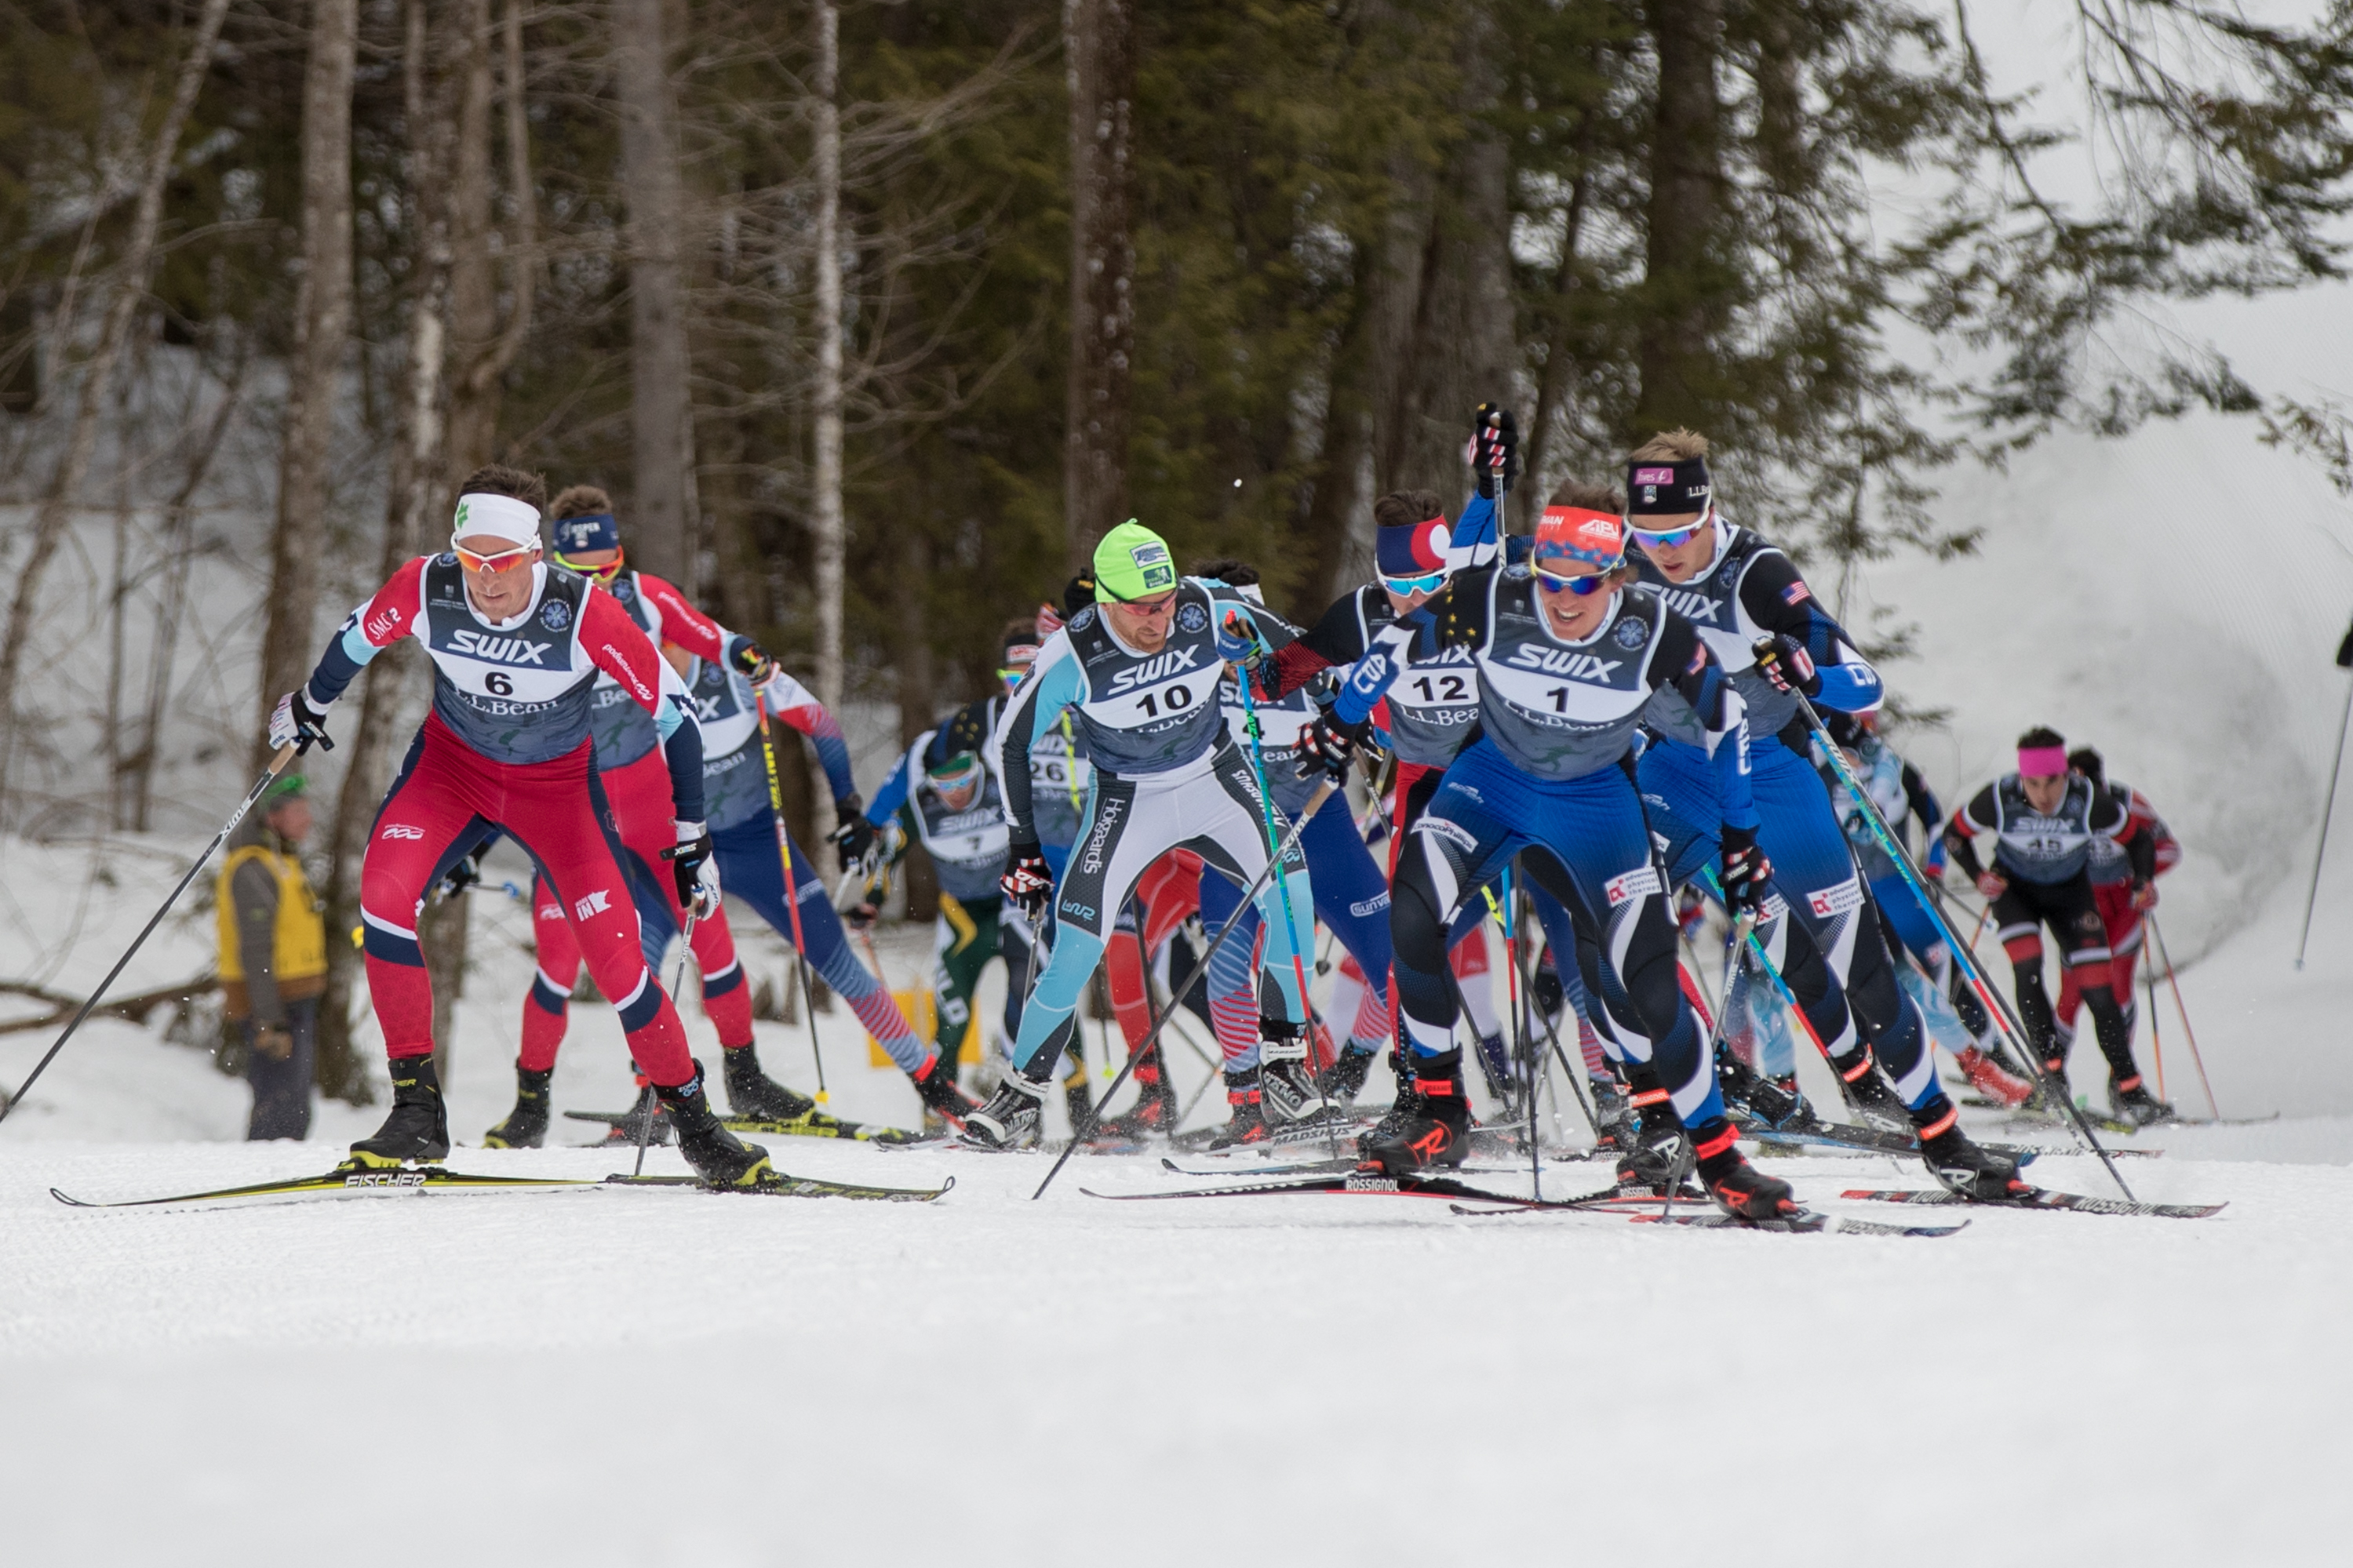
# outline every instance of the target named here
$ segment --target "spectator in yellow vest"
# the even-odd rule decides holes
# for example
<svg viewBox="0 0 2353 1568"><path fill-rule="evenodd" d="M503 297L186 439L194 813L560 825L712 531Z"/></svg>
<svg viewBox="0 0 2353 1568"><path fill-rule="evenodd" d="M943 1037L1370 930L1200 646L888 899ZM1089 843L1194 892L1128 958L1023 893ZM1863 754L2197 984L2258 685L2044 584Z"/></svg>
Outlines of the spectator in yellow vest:
<svg viewBox="0 0 2353 1568"><path fill-rule="evenodd" d="M327 970L322 914L297 856L313 817L302 776L290 773L274 782L257 811L238 829L216 881L221 980L227 1017L242 1027L248 1046L248 1077L255 1095L248 1139L303 1139L309 1131L318 1011Z"/></svg>

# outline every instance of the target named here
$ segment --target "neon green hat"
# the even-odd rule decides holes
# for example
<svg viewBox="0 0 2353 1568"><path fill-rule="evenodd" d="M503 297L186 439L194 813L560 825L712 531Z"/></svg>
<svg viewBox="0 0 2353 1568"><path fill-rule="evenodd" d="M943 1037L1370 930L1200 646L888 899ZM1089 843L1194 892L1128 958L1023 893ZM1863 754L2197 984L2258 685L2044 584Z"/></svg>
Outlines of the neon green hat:
<svg viewBox="0 0 2353 1568"><path fill-rule="evenodd" d="M273 780L261 797L259 805L265 814L289 800L307 797L307 779L302 773L282 773Z"/></svg>
<svg viewBox="0 0 2353 1568"><path fill-rule="evenodd" d="M1168 546L1159 535L1132 519L1105 534L1094 551L1092 563L1098 601L1127 602L1172 590L1178 582Z"/></svg>

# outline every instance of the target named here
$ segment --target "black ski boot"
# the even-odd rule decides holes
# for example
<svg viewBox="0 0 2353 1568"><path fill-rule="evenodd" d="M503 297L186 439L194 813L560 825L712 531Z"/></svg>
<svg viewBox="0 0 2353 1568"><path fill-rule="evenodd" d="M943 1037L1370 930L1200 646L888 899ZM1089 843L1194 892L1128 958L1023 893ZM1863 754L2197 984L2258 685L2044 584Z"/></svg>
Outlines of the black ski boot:
<svg viewBox="0 0 2353 1568"><path fill-rule="evenodd" d="M814 1100L775 1082L763 1071L756 1056L756 1045L749 1044L723 1049L723 1076L731 1113L736 1118L802 1126L814 1130L839 1123L818 1110Z"/></svg>
<svg viewBox="0 0 2353 1568"><path fill-rule="evenodd" d="M1352 1042L1317 1079L1323 1093L1335 1102L1352 1104L1366 1084L1376 1052L1356 1049Z"/></svg>
<svg viewBox="0 0 2353 1568"><path fill-rule="evenodd" d="M517 1063L518 1088L516 1104L506 1119L484 1133L483 1145L487 1148L540 1148L550 1127L552 1068L541 1070L524 1069Z"/></svg>
<svg viewBox="0 0 2353 1568"><path fill-rule="evenodd" d="M1654 1068L1645 1063L1628 1064L1629 1085L1636 1123L1632 1142L1623 1148L1616 1168L1617 1184L1620 1193L1642 1193L1663 1197L1676 1180L1682 1164L1683 1126L1674 1112L1667 1091L1658 1085Z"/></svg>
<svg viewBox="0 0 2353 1568"><path fill-rule="evenodd" d="M1358 1137L1359 1152L1366 1148L1371 1141L1391 1135L1419 1113L1420 1109L1412 1069L1408 1054L1401 1047L1392 1050L1389 1059L1397 1092L1391 1107L1368 1131Z"/></svg>
<svg viewBox="0 0 2353 1568"><path fill-rule="evenodd" d="M1417 1111L1394 1131L1385 1136L1369 1136L1361 1146L1364 1163L1395 1177L1437 1166L1459 1167L1467 1155L1471 1117L1461 1073L1461 1053L1460 1048L1418 1060L1415 1072Z"/></svg>
<svg viewBox="0 0 2353 1568"><path fill-rule="evenodd" d="M1845 1058L1831 1061L1841 1079L1842 1094L1849 1107L1863 1124L1891 1131L1913 1131L1909 1110L1876 1065L1874 1054L1864 1045Z"/></svg>
<svg viewBox="0 0 2353 1568"><path fill-rule="evenodd" d="M1260 1068L1226 1070L1223 1075L1230 1110L1229 1121L1211 1140L1208 1148L1218 1150L1267 1142L1271 1131L1263 1115Z"/></svg>
<svg viewBox="0 0 2353 1568"><path fill-rule="evenodd" d="M1744 1220L1767 1220L1788 1217L1799 1211L1790 1184L1758 1172L1736 1149L1736 1129L1721 1120L1689 1130L1697 1159L1697 1173L1707 1193L1724 1213Z"/></svg>
<svg viewBox="0 0 2353 1568"><path fill-rule="evenodd" d="M1132 1073L1139 1096L1129 1110L1103 1123L1103 1133L1132 1141L1154 1134L1166 1135L1173 1132L1181 1109L1164 1068L1156 1040L1138 1060Z"/></svg>
<svg viewBox="0 0 2353 1568"><path fill-rule="evenodd" d="M2177 1120L2176 1109L2150 1093L2140 1078L2135 1077L2119 1083L2112 1082L2110 1092L2111 1108L2116 1119L2141 1127Z"/></svg>
<svg viewBox="0 0 2353 1568"><path fill-rule="evenodd" d="M710 1106L699 1061L692 1077L683 1085L673 1087L654 1086L654 1092L677 1134L680 1149L691 1166L707 1185L717 1188L754 1188L774 1175L765 1147L743 1142L723 1124Z"/></svg>
<svg viewBox="0 0 2353 1568"><path fill-rule="evenodd" d="M1761 1076L1735 1055L1720 1047L1717 1058L1718 1078L1726 1105L1764 1127L1777 1131L1801 1131L1820 1124L1797 1088L1794 1076L1785 1079Z"/></svg>
<svg viewBox="0 0 2353 1568"><path fill-rule="evenodd" d="M429 1055L390 1059L389 1064L395 1092L393 1108L375 1135L350 1145L350 1164L362 1167L391 1167L412 1162L435 1162L446 1158L450 1147L446 1111L434 1058Z"/></svg>
<svg viewBox="0 0 2353 1568"><path fill-rule="evenodd" d="M1097 1135L1099 1128L1082 1058L1074 1052L1071 1058L1073 1069L1063 1080L1066 1111L1074 1138L1082 1142Z"/></svg>
<svg viewBox="0 0 2353 1568"><path fill-rule="evenodd" d="M993 1152L1033 1148L1039 1141L1042 1101L1046 1086L1017 1069L1005 1075L988 1103L965 1114L960 1140L964 1146Z"/></svg>
<svg viewBox="0 0 2353 1568"><path fill-rule="evenodd" d="M960 1089L955 1061L946 1049L935 1049L932 1057L911 1078L923 1107L926 1128L935 1120L948 1128L960 1131L979 1105Z"/></svg>
<svg viewBox="0 0 2353 1568"><path fill-rule="evenodd" d="M1978 1147L1957 1126L1957 1113L1941 1093L1915 1114L1924 1163L1939 1184L1957 1195L1979 1201L1997 1201L2022 1196L2034 1191L2032 1184L2021 1179L2015 1158Z"/></svg>
<svg viewBox="0 0 2353 1568"><path fill-rule="evenodd" d="M638 1100L631 1110L608 1129L604 1142L609 1146L635 1147L641 1142L648 1147L662 1147L671 1141L672 1128L670 1121L649 1085L640 1087ZM646 1121L649 1113L651 1119L649 1127Z"/></svg>
<svg viewBox="0 0 2353 1568"><path fill-rule="evenodd" d="M1631 1106L1615 1080L1606 1077L1590 1077L1588 1081L1596 1122L1597 1150L1628 1150L1638 1143L1638 1130Z"/></svg>

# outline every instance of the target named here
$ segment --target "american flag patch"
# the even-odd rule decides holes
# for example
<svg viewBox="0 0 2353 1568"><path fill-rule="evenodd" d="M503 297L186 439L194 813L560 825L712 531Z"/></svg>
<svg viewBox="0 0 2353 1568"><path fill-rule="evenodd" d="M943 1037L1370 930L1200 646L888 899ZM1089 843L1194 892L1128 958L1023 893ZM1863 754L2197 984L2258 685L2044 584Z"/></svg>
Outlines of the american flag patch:
<svg viewBox="0 0 2353 1568"><path fill-rule="evenodd" d="M1810 590L1803 581L1797 581L1785 588L1782 595L1785 604L1794 605L1810 597Z"/></svg>

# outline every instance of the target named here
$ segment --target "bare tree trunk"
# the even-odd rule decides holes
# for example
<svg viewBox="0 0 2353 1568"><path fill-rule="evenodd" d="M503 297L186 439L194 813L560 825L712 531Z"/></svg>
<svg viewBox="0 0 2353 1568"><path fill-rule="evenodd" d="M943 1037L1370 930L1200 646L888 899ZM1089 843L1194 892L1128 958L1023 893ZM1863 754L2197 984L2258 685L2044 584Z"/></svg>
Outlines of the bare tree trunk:
<svg viewBox="0 0 2353 1568"><path fill-rule="evenodd" d="M634 509L629 519L629 551L636 562L694 595L694 552L686 500L691 456L691 395L681 230L685 220L685 203L664 29L664 0L613 0L614 69L620 110L620 165L630 258L632 416L635 465Z"/></svg>
<svg viewBox="0 0 2353 1568"><path fill-rule="evenodd" d="M819 700L837 712L843 699L843 615L846 526L842 491L843 388L842 279L839 233L840 154L838 13L828 0L817 0L818 58L815 84L815 162L818 184L815 246L817 373L813 401L813 583L817 602L816 685Z"/></svg>
<svg viewBox="0 0 2353 1568"><path fill-rule="evenodd" d="M302 274L299 287L287 416L281 454L259 699L264 717L280 696L305 679L313 658L319 545L331 500L328 475L341 370L349 337L353 289L352 91L357 45L357 0L314 0L301 122ZM266 736L257 732L253 749L257 767L269 751Z"/></svg>
<svg viewBox="0 0 2353 1568"><path fill-rule="evenodd" d="M1124 519L1127 504L1127 455L1134 342L1132 121L1137 67L1132 0L1063 0L1063 30L1069 103L1072 238L1064 475L1067 567L1076 573L1088 561L1094 541Z"/></svg>
<svg viewBox="0 0 2353 1568"><path fill-rule="evenodd" d="M934 564L931 541L919 528L908 527L902 536L902 565L896 576L897 609L900 625L911 629L911 638L898 648L896 664L900 746L908 746L933 726L937 714L935 663L928 630L927 590ZM939 888L935 868L918 845L912 845L902 863L907 898L905 916L910 921L929 922L938 912Z"/></svg>
<svg viewBox="0 0 2353 1568"><path fill-rule="evenodd" d="M452 149L443 106L428 88L431 42L426 0L408 0L404 68L414 296L411 301L398 438L393 446L380 576L387 578L419 548L432 508L448 481L442 407L448 279L452 266L445 198ZM353 1049L350 1024L360 957L347 941L334 940L358 923L360 874L377 803L385 784L399 684L411 664L397 646L373 662L361 678L360 714L344 740L345 765L330 844L330 868L322 896L327 908L329 973L321 1011L316 1078L322 1091L362 1106L374 1099L367 1066Z"/></svg>
<svg viewBox="0 0 2353 1568"><path fill-rule="evenodd" d="M1577 255L1591 184L1588 173L1581 167L1574 177L1565 212L1560 255L1551 296L1540 317L1546 349L1534 413L1525 429L1525 455L1523 489L1531 498L1515 509L1522 520L1531 516L1544 498L1554 446L1554 426L1564 417L1572 372L1571 310L1577 285ZM1588 113L1579 144L1589 144L1594 117Z"/></svg>
<svg viewBox="0 0 2353 1568"><path fill-rule="evenodd" d="M1648 11L1658 63L1657 103L1651 156L1651 188L1639 345L1641 395L1627 437L1637 441L1653 430L1704 423L1708 407L1705 368L1712 349L1715 319L1710 278L1724 196L1721 105L1715 76L1723 36L1723 0L1655 0Z"/></svg>
<svg viewBox="0 0 2353 1568"><path fill-rule="evenodd" d="M29 551L18 567L6 629L0 637L0 799L5 799L18 726L16 700L25 650L37 609L40 587L94 452L100 415L137 309L145 297L151 275L165 185L184 129L211 59L228 0L206 0L180 67L173 97L149 151L132 226L96 352L87 366L66 448L37 510Z"/></svg>
<svg viewBox="0 0 2353 1568"><path fill-rule="evenodd" d="M243 400L248 355L248 340L242 336L210 422L188 460L178 487L164 510L161 530L162 591L153 630L139 744L131 760L129 820L132 830L144 832L151 828L152 786L159 755L163 725L170 701L179 637L185 610L194 556L195 501Z"/></svg>
<svg viewBox="0 0 2353 1568"><path fill-rule="evenodd" d="M491 111L493 93L490 0L458 0L452 14L447 75L457 94L448 192L449 269L448 319L449 379L447 437L447 467L451 484L494 456L499 400L496 376L477 377L472 372L495 353L499 337L494 263L491 245L493 215Z"/></svg>

